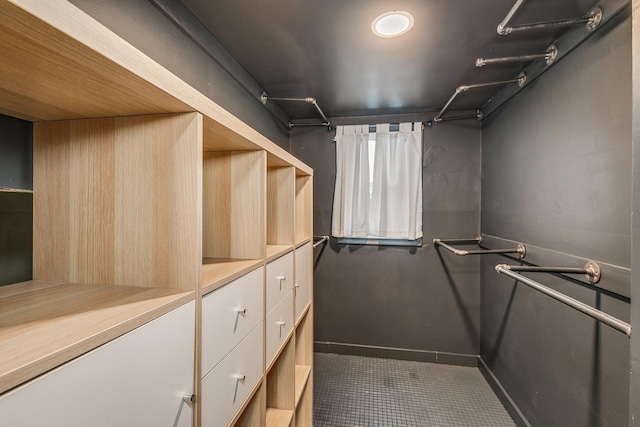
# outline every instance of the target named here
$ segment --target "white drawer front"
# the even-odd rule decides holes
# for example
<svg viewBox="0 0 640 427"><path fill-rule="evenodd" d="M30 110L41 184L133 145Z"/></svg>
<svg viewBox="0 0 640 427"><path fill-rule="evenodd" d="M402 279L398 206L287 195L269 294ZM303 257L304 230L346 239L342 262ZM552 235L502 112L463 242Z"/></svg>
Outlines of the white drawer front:
<svg viewBox="0 0 640 427"><path fill-rule="evenodd" d="M281 345L292 329L293 325L293 291L290 291L285 297L266 317L266 360L268 365Z"/></svg>
<svg viewBox="0 0 640 427"><path fill-rule="evenodd" d="M311 274L310 261L310 243L308 243L296 249L295 254L295 266L296 270L295 277L295 316L297 322L310 300L310 283L312 279Z"/></svg>
<svg viewBox="0 0 640 427"><path fill-rule="evenodd" d="M266 270L266 312L269 313L282 299L289 291L293 289L293 253L290 252L268 263Z"/></svg>
<svg viewBox="0 0 640 427"><path fill-rule="evenodd" d="M226 427L231 420L246 400L250 393L259 381L263 373L262 355L263 347L263 324L262 322L208 374L202 379L202 427Z"/></svg>
<svg viewBox="0 0 640 427"><path fill-rule="evenodd" d="M261 267L204 296L202 306L202 376L206 375L215 366L252 330L263 320L263 267Z"/></svg>
<svg viewBox="0 0 640 427"><path fill-rule="evenodd" d="M157 426L174 426L187 427L192 425L192 404L182 401L183 393L193 393L195 317L195 303L191 302L33 380L0 397L0 425L6 426L43 427L59 426L70 427Z"/></svg>

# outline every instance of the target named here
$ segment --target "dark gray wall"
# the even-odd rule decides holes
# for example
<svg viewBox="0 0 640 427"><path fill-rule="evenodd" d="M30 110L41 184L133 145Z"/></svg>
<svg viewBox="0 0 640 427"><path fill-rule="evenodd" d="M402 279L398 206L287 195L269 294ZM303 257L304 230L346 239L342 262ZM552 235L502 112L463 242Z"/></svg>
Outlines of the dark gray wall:
<svg viewBox="0 0 640 427"><path fill-rule="evenodd" d="M32 194L26 193L0 191L0 285L30 280L32 276ZM0 115L0 188L32 190L32 123L6 116Z"/></svg>
<svg viewBox="0 0 640 427"><path fill-rule="evenodd" d="M229 59L220 57L214 59L191 39L148 0L71 0L71 2L161 65L267 137L285 149L289 149L289 130L258 101L261 91L250 93L217 61L225 62ZM177 10L184 8L177 0L162 0L163 4L175 3ZM191 24L195 28L198 24L196 19L191 15ZM203 45L207 44L207 40L201 40ZM211 45L217 42L209 41Z"/></svg>
<svg viewBox="0 0 640 427"><path fill-rule="evenodd" d="M538 265L583 266L585 258L607 264L601 285L629 296L631 200L631 22L627 14L606 27L523 91L482 124L482 230L485 234L524 243L528 248L526 260ZM481 356L533 426L622 426L627 424L629 404L629 338L554 300L495 272L495 264L515 261L493 256L483 257L481 266L482 306ZM583 279L569 280L539 273L532 278L627 321L629 317L629 302L627 298L586 285Z"/></svg>
<svg viewBox="0 0 640 427"><path fill-rule="evenodd" d="M315 342L330 343L329 350L388 355L456 363L465 363L462 359L445 353L477 355L479 350L479 259L470 257L462 258L446 252L440 257L431 242L436 237L473 237L478 231L480 184L480 134L477 121L466 124L445 124L424 130L423 212L424 247L416 249L377 246L337 245L333 239L330 246L316 249L315 292ZM335 133L322 128L306 129L292 131L292 153L314 168L314 235L330 235L331 215L335 175L335 145L331 140ZM424 117L390 117L331 120L337 124L372 123L424 120ZM373 347L408 350L383 352Z"/></svg>

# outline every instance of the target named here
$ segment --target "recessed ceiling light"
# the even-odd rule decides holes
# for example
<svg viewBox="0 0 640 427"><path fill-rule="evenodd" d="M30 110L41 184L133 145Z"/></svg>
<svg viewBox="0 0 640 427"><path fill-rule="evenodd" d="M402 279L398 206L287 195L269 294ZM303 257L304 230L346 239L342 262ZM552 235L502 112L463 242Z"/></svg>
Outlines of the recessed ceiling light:
<svg viewBox="0 0 640 427"><path fill-rule="evenodd" d="M373 21L371 26L373 33L381 37L394 37L405 33L411 29L414 24L414 19L412 15L407 12L401 11L392 11L381 14Z"/></svg>

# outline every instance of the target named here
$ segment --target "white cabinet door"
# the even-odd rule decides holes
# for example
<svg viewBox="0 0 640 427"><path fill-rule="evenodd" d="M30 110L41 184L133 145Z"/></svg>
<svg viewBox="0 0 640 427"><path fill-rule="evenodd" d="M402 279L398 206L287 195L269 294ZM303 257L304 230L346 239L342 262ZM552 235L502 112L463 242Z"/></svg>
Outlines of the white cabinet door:
<svg viewBox="0 0 640 427"><path fill-rule="evenodd" d="M261 267L204 296L202 306L202 373L203 377L213 369L241 340L263 320L264 314L263 267Z"/></svg>
<svg viewBox="0 0 640 427"><path fill-rule="evenodd" d="M202 397L200 401L202 406L202 427L226 427L258 383L263 373L263 323L261 323L245 338L210 372L202 379Z"/></svg>
<svg viewBox="0 0 640 427"><path fill-rule="evenodd" d="M293 253L290 252L268 263L266 269L266 313L269 313L285 296L289 291L293 289Z"/></svg>
<svg viewBox="0 0 640 427"><path fill-rule="evenodd" d="M265 348L267 366L269 365L277 352L293 328L293 291L290 291L283 299L266 317L265 334L266 343Z"/></svg>
<svg viewBox="0 0 640 427"><path fill-rule="evenodd" d="M312 278L311 274L312 270L310 265L311 261L310 256L310 243L301 246L295 250L295 317L297 322L310 301L310 285Z"/></svg>
<svg viewBox="0 0 640 427"><path fill-rule="evenodd" d="M120 426L187 427L192 425L192 406L183 401L183 394L193 393L195 317L195 302L191 302L49 372L19 387L0 396L0 425L27 427L109 427Z"/></svg>

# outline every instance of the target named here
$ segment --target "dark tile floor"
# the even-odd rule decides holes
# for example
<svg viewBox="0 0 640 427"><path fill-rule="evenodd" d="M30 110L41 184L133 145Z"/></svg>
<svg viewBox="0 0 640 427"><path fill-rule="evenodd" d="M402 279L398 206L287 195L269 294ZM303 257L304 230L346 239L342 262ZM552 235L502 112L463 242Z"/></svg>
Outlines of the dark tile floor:
<svg viewBox="0 0 640 427"><path fill-rule="evenodd" d="M515 427L514 423L477 368L342 355L315 353L314 368L314 427L437 427Z"/></svg>

